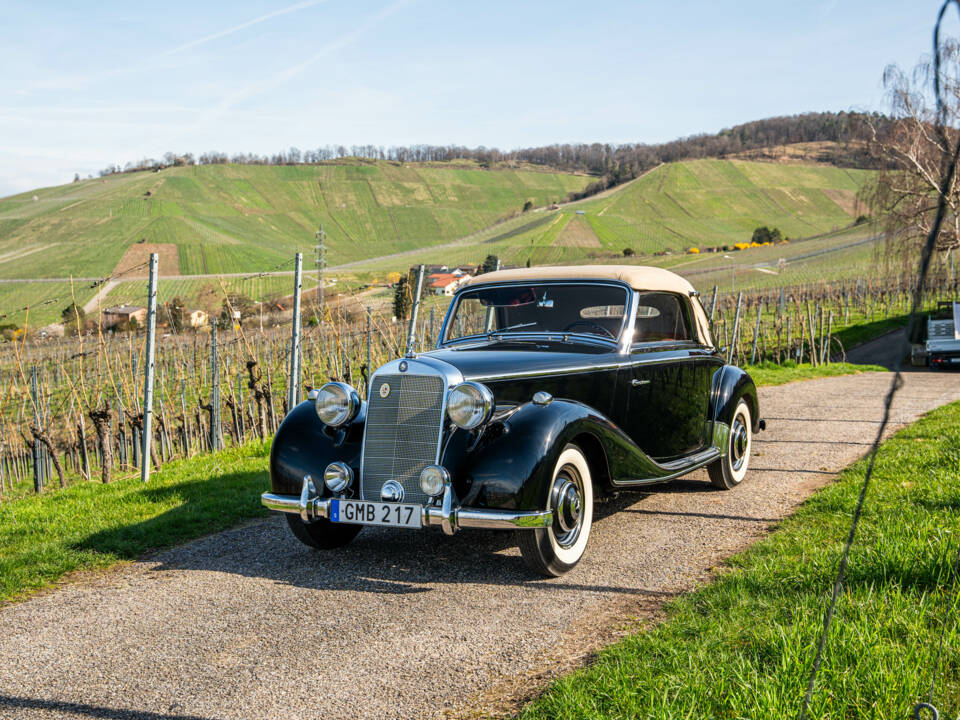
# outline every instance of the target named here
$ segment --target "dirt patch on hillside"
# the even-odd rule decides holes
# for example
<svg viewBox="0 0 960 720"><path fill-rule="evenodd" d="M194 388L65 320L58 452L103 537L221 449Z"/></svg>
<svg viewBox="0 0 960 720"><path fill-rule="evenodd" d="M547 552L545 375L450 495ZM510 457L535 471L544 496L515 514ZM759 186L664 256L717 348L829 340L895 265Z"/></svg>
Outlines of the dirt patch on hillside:
<svg viewBox="0 0 960 720"><path fill-rule="evenodd" d="M162 276L175 276L180 274L179 262L177 246L172 243L135 243L130 246L116 266L113 272L114 278L121 275L125 278L146 278L149 274L149 261L151 253L159 253L159 271Z"/></svg>
<svg viewBox="0 0 960 720"><path fill-rule="evenodd" d="M581 216L576 216L573 220L568 223L559 234L554 243L555 246L590 248L597 247L601 247L601 243L591 228Z"/></svg>
<svg viewBox="0 0 960 720"><path fill-rule="evenodd" d="M865 213L866 209L859 201L854 191L846 189L824 189L823 193L850 215L854 217Z"/></svg>

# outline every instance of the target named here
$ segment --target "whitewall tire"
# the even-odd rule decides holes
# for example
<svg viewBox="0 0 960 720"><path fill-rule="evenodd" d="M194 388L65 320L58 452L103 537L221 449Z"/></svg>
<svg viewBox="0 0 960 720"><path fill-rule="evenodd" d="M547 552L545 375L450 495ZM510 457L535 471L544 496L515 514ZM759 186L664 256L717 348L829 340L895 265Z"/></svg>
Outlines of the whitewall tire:
<svg viewBox="0 0 960 720"><path fill-rule="evenodd" d="M708 473L712 484L721 489L732 489L741 483L746 475L749 463L752 446L752 419L749 404L742 398L737 405L731 423L725 456L708 466Z"/></svg>
<svg viewBox="0 0 960 720"><path fill-rule="evenodd" d="M562 575L575 567L585 552L591 532L594 500L591 473L586 459L579 447L569 443L560 454L553 471L549 505L554 517L550 527L533 530L517 530L518 543L523 559L530 569L539 574L554 577Z"/></svg>

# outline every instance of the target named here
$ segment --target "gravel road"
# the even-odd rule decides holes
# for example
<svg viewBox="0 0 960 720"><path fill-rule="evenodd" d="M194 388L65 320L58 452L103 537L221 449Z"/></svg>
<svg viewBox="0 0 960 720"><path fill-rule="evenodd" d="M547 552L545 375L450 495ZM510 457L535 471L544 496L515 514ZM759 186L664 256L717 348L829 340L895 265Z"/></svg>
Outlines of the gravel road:
<svg viewBox="0 0 960 720"><path fill-rule="evenodd" d="M473 715L540 687L544 677L570 666L629 625L654 617L662 602L703 582L721 559L755 541L804 498L869 449L881 417L881 404L892 375L873 373L761 389L761 407L769 429L758 437L746 484L731 492L713 490L702 472L643 493L625 493L600 505L586 557L576 571L558 580L532 579L524 570L509 533L464 532L453 538L431 533L365 530L347 550L335 553L313 552L293 540L281 518L271 518L203 539L113 572L88 578L0 610L0 718L420 718ZM892 417L900 425L930 409L960 398L960 374L908 373Z"/></svg>

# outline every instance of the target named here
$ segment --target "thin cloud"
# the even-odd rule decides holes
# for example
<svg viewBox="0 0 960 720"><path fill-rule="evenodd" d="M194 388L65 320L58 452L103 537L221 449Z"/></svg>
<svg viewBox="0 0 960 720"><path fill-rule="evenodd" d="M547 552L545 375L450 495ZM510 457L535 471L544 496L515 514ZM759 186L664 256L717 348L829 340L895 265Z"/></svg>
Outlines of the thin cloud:
<svg viewBox="0 0 960 720"><path fill-rule="evenodd" d="M258 24L276 17L291 13L321 4L328 0L306 0L301 2L285 7L215 33L194 40L165 51L162 55L171 55L218 39Z"/></svg>
<svg viewBox="0 0 960 720"><path fill-rule="evenodd" d="M224 98L204 121L209 122L219 117L244 98L289 80L299 74L324 57L351 44L359 39L368 31L412 2L414 0L397 0L370 16L355 29L344 34L334 41L320 48L316 53L304 60L280 71L265 80L253 83Z"/></svg>

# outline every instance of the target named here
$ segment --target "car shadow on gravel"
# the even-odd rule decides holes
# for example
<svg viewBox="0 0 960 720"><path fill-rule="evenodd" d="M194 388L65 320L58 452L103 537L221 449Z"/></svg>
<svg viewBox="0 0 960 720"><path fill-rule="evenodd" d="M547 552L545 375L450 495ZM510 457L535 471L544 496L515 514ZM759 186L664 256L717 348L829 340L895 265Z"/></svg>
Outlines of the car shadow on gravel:
<svg viewBox="0 0 960 720"><path fill-rule="evenodd" d="M230 573L318 591L335 592L367 592L383 594L412 594L429 592L438 584L461 584L520 585L551 590L673 597L675 593L645 590L639 587L609 584L577 584L575 575L555 580L535 575L528 570L517 552L514 534L510 531L465 530L449 537L437 531L412 532L374 527L366 527L349 546L336 550L316 550L303 546L293 537L282 518L272 518L206 537L154 557L152 572L185 571ZM602 526L606 519L642 499L647 494L632 492L598 500L595 506L594 522Z"/></svg>
<svg viewBox="0 0 960 720"><path fill-rule="evenodd" d="M98 706L85 703L80 703L57 700L48 700L0 694L0 717L5 717L2 713L3 708L11 708L16 710L28 709L55 712L59 716L69 715L110 720L214 720L203 716L160 713L138 710L131 710Z"/></svg>

